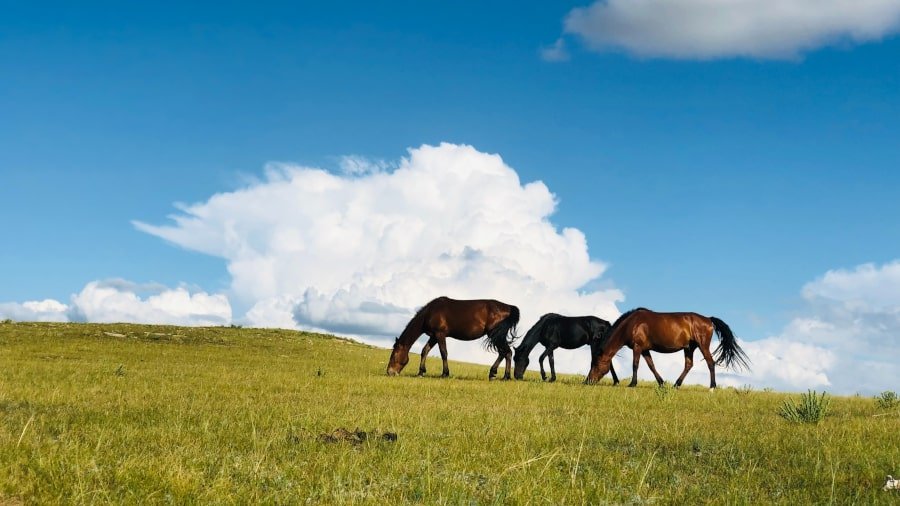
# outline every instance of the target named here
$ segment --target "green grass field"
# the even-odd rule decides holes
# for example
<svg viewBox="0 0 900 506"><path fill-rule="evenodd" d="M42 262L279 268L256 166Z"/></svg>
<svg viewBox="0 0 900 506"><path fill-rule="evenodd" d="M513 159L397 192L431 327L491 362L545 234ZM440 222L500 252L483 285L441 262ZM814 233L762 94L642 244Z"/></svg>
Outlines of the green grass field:
<svg viewBox="0 0 900 506"><path fill-rule="evenodd" d="M783 401L796 395L727 389L687 388L661 395L654 386L613 387L607 378L598 386L583 386L580 377L564 377L556 384L542 384L534 371L522 382L487 381L487 365L452 364L453 378L441 380L439 360L429 364L431 377L415 378L417 355L399 378L383 374L389 351L320 335L276 330L119 325L0 323L0 504L37 503L356 503L503 504L888 503L900 503L900 491L882 492L885 474L900 475L900 411L878 409L871 398L833 398L830 415L818 425L789 423L776 414ZM367 440L330 442L321 437L340 428L370 432ZM379 437L384 432L396 433L396 442Z"/></svg>

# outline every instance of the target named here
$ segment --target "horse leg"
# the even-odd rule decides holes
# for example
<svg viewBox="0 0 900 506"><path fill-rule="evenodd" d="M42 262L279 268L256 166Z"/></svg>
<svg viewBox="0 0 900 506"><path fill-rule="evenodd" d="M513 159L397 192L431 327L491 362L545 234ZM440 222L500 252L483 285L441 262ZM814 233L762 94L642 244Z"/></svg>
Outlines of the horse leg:
<svg viewBox="0 0 900 506"><path fill-rule="evenodd" d="M426 372L426 358L432 347L437 343L437 339L434 337L430 337L428 341L423 348L421 354L420 368L419 369L418 376L424 376Z"/></svg>
<svg viewBox="0 0 900 506"><path fill-rule="evenodd" d="M555 367L553 351L551 349L548 356L551 373L550 382L555 382L556 380Z"/></svg>
<svg viewBox="0 0 900 506"><path fill-rule="evenodd" d="M513 353L511 348L507 345L505 348L505 355L505 365L506 363L505 373L503 379L508 380L512 379L511 372L512 357Z"/></svg>
<svg viewBox="0 0 900 506"><path fill-rule="evenodd" d="M489 380L495 378L497 374L499 365L504 357L503 352L498 352L498 356L497 358L491 367L489 373Z"/></svg>
<svg viewBox="0 0 900 506"><path fill-rule="evenodd" d="M645 350L642 354L656 380L659 385L663 385L664 381L655 368L650 352L650 350Z"/></svg>
<svg viewBox="0 0 900 506"><path fill-rule="evenodd" d="M610 370L613 380L613 384L614 386L618 384L619 380L616 374L616 373L611 360L610 365Z"/></svg>
<svg viewBox="0 0 900 506"><path fill-rule="evenodd" d="M449 377L450 375L448 364L446 340L444 336L438 337L438 343L443 363L443 368L441 377Z"/></svg>
<svg viewBox="0 0 900 506"><path fill-rule="evenodd" d="M692 346L684 350L685 358L685 365L683 371L675 383L675 387L677 388L681 386L686 376L691 369L693 365L693 359L692 359L695 348Z"/></svg>
<svg viewBox="0 0 900 506"><path fill-rule="evenodd" d="M549 349L545 349L545 351L540 355L539 360L540 371L542 379L542 381L546 381L547 379L545 372L543 363L545 358L548 354L549 353Z"/></svg>
<svg viewBox="0 0 900 506"><path fill-rule="evenodd" d="M701 345L700 349L708 365L709 370L710 374L710 389L716 389L715 370L715 362L708 348L709 347L702 347Z"/></svg>
<svg viewBox="0 0 900 506"><path fill-rule="evenodd" d="M633 387L637 386L637 373L640 361L641 356L641 352L639 348L635 347L633 350L633 375L631 381L628 386Z"/></svg>

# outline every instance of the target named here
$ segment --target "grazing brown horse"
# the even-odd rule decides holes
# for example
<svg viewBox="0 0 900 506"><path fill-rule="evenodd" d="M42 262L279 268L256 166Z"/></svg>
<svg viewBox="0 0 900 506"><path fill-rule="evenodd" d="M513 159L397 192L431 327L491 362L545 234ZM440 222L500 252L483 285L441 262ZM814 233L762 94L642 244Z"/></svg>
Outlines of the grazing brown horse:
<svg viewBox="0 0 900 506"><path fill-rule="evenodd" d="M727 367L749 368L747 356L738 345L732 331L724 321L714 317L707 317L694 313L659 313L643 308L637 308L623 314L614 324L605 344L600 350L592 350L591 368L585 380L586 383L596 383L609 371L612 358L624 345L633 350L633 374L629 387L637 385L637 373L640 357L643 356L659 384L664 383L653 363L650 352L673 353L683 350L685 355L685 367L674 386L679 387L693 365L693 353L698 347L708 365L710 376L710 388L716 387L714 366L718 363ZM710 351L713 331L719 335L720 343L715 352L717 356L715 361Z"/></svg>
<svg viewBox="0 0 900 506"><path fill-rule="evenodd" d="M426 371L425 363L428 353L436 343L439 347L443 363L442 377L449 376L447 357L446 338L450 337L465 341L473 341L487 334L486 348L498 352L498 358L490 369L489 378L495 378L501 360L506 359L506 368L504 379L510 379L510 374L512 351L510 345L515 338L515 328L519 319L519 311L517 307L494 300L456 300L445 297L438 297L422 307L410 321L400 336L396 339L387 368L387 375L398 375L409 361L409 351L414 342L424 333L430 337L422 350L418 376L424 375ZM507 339L508 333L512 339Z"/></svg>

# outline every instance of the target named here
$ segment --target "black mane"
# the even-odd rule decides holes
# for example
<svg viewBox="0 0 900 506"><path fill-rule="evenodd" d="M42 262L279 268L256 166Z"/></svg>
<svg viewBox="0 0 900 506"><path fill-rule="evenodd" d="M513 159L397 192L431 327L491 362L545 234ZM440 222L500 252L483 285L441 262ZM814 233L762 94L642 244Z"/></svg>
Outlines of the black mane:
<svg viewBox="0 0 900 506"><path fill-rule="evenodd" d="M633 313L637 311L644 310L649 311L649 309L642 307L637 307L626 312L619 316L616 320L612 326L610 330L610 334L614 330L628 317Z"/></svg>
<svg viewBox="0 0 900 506"><path fill-rule="evenodd" d="M440 297L431 301L418 309L414 315L407 324L406 326L399 336L395 338L395 346L399 343L401 338L410 328L423 314L427 307L437 300L443 297Z"/></svg>

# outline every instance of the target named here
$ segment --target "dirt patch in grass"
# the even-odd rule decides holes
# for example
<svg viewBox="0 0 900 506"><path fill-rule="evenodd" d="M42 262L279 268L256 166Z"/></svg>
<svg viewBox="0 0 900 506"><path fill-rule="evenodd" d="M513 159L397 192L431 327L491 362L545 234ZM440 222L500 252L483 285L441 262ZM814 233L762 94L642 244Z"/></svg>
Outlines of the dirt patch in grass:
<svg viewBox="0 0 900 506"><path fill-rule="evenodd" d="M345 428L338 428L329 433L323 433L318 436L317 440L324 443L336 443L345 442L357 445L361 444L369 439L393 442L397 440L397 433L393 432L383 432L375 430L367 432L363 431L358 428L352 431Z"/></svg>

